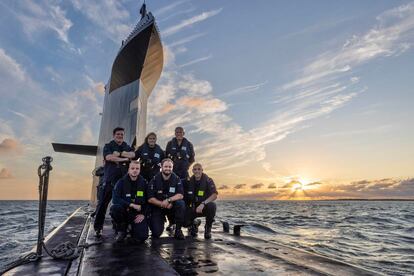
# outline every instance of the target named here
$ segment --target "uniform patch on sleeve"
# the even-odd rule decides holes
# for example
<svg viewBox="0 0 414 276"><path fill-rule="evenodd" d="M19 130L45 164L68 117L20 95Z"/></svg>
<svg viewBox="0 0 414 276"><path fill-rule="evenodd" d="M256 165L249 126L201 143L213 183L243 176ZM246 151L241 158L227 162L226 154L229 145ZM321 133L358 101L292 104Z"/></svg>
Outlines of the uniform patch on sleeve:
<svg viewBox="0 0 414 276"><path fill-rule="evenodd" d="M198 194L196 195L200 196L204 196L204 191L198 191Z"/></svg>
<svg viewBox="0 0 414 276"><path fill-rule="evenodd" d="M156 158L160 158L160 154L159 153L155 153L154 156Z"/></svg>
<svg viewBox="0 0 414 276"><path fill-rule="evenodd" d="M169 190L170 193L175 193L175 187L170 187Z"/></svg>
<svg viewBox="0 0 414 276"><path fill-rule="evenodd" d="M143 197L144 196L144 192L142 191L137 191L137 194L135 194L139 197Z"/></svg>

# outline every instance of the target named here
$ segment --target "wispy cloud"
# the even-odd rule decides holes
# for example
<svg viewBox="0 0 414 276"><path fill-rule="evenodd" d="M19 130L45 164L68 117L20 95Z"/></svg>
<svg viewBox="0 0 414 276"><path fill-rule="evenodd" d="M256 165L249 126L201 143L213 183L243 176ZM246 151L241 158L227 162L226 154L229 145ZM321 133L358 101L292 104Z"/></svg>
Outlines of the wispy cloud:
<svg viewBox="0 0 414 276"><path fill-rule="evenodd" d="M199 33L197 34L191 35L187 37L180 39L169 44L167 45L170 47L176 47L190 42L205 35L205 33Z"/></svg>
<svg viewBox="0 0 414 276"><path fill-rule="evenodd" d="M55 33L62 42L69 43L68 33L73 24L71 20L66 17L66 12L54 1L45 0L37 2L25 1L18 2L21 12L15 13L18 19L21 23L24 31L28 37L33 38L33 35L47 31L51 31Z"/></svg>
<svg viewBox="0 0 414 276"><path fill-rule="evenodd" d="M180 31L185 28L189 27L199 22L201 22L220 13L223 9L216 9L218 10L207 11L209 12L204 12L198 15L192 17L188 19L182 21L178 24L170 27L161 32L164 37L167 37L176 33Z"/></svg>
<svg viewBox="0 0 414 276"><path fill-rule="evenodd" d="M97 26L101 27L102 31L108 38L112 40L116 43L120 43L123 38L124 40L133 27L129 25L130 20L130 14L127 9L123 6L121 1L105 0L91 0L87 1L81 0L72 0L71 2L76 9L83 14L92 22ZM138 15L136 19L138 20Z"/></svg>
<svg viewBox="0 0 414 276"><path fill-rule="evenodd" d="M150 101L150 108L156 110L166 110L170 112L150 116L149 129L160 129L161 140L171 136L172 130L177 125L183 125L187 130L187 134L202 137L200 142L196 145L197 159L205 165L206 170L210 174L222 175L234 168L245 166L252 162L264 162L266 157L265 147L284 139L289 135L303 128L304 124L309 121L329 114L348 103L367 89L355 74L352 69L377 57L400 53L402 44L413 38L412 33L414 26L414 13L410 13L405 10L397 15L389 24L383 21L365 34L357 37L355 36L343 46L320 55L308 64L304 65L300 75L278 88L287 95L284 104L274 103L276 111L266 120L259 122L255 128L249 129L243 128L231 117L227 113L228 106L224 101L216 102L212 85L208 81L195 78L192 74L175 73L177 66L172 62ZM266 82L242 87L226 93L232 94L255 92L267 84ZM206 98L206 103L219 102L212 110L205 109L205 104L198 100L186 102L187 97L192 98ZM402 36L386 35L395 29ZM191 108L185 105L181 103L191 103Z"/></svg>
<svg viewBox="0 0 414 276"><path fill-rule="evenodd" d="M212 55L209 55L207 56L195 59L183 64L179 65L180 68L186 67L191 65L195 65L194 64L208 60L212 58Z"/></svg>
<svg viewBox="0 0 414 276"><path fill-rule="evenodd" d="M268 82L269 81L266 81L264 82L252 85L244 86L228 91L221 94L222 97L225 97L238 95L245 94L257 91L258 90L265 86Z"/></svg>
<svg viewBox="0 0 414 276"><path fill-rule="evenodd" d="M180 6L185 3L189 1L187 0L183 0L179 1L175 1L172 3L162 7L162 8L159 9L153 12L157 16L161 16L167 13L169 13L176 9L176 7Z"/></svg>

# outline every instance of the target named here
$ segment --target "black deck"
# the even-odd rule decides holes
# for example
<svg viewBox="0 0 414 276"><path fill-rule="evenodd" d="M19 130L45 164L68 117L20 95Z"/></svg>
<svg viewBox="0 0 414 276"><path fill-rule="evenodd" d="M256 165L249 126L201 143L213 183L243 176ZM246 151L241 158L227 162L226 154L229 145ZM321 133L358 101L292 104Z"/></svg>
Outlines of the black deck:
<svg viewBox="0 0 414 276"><path fill-rule="evenodd" d="M145 244L134 245L127 242L123 244L115 244L112 227L108 217L105 224L102 238L98 240L94 237L94 233L91 221L87 216L84 209L80 209L73 215L54 233L47 243L51 247L58 243L68 240L90 245L89 247L85 248L81 257L72 262L64 261L55 261L47 257L37 263L25 265L10 271L9 275L145 275L196 275L200 274L229 275L368 275L379 275L367 270L325 257L279 244L275 241L268 241L246 236L239 237L231 234L222 232L218 224L213 229L213 240L204 240L202 231L197 238L186 237L184 241L175 240L166 233L160 239L154 240L149 239Z"/></svg>

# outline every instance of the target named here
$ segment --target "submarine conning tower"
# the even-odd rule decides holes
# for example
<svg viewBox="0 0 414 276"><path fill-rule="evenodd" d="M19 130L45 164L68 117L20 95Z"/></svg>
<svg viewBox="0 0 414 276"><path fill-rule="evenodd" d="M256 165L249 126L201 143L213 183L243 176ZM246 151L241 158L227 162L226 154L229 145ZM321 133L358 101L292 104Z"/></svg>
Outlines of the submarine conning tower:
<svg viewBox="0 0 414 276"><path fill-rule="evenodd" d="M160 77L163 66L163 48L158 28L157 28L154 17L151 12L146 12L145 3L141 9L141 18L135 27L122 43L113 63L109 80L105 88L105 93L100 132L98 146L96 156L96 167L101 166L103 162L102 151L105 144L112 140L112 130L119 126L125 128L125 140L129 145L136 146L142 143L146 134L147 108L147 101ZM91 202L95 204L96 198L95 186L98 180L94 178L94 184L92 189Z"/></svg>

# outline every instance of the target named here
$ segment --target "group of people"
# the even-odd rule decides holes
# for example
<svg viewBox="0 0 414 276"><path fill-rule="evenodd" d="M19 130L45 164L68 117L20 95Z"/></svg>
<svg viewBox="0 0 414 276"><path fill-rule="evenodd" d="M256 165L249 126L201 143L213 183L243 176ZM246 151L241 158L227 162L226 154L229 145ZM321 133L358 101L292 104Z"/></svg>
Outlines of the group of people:
<svg viewBox="0 0 414 276"><path fill-rule="evenodd" d="M169 223L167 230L171 230L175 227L174 238L179 239L185 239L182 228L187 226L191 236L197 236L200 221L195 218L200 217L206 217L204 236L206 240L211 238L211 230L216 211L215 201L218 193L213 180L204 173L201 163L195 163L192 168L193 174L190 178L188 171L190 167L195 161L195 153L192 143L184 137L185 133L183 127L176 127L175 132L175 137L167 144L165 152L156 142L158 137L152 132L147 135L144 142L136 151L124 141L124 128L118 127L113 130L113 140L104 146L103 152L104 162L104 170L102 178L102 184L99 192L97 208L95 214L94 228L97 237L101 236L108 204L112 201L110 212L115 230L117 234L115 240L120 243L126 238L129 224L131 236L135 241L144 242L149 236L149 229L153 239L159 238L164 230L164 225L167 216Z"/></svg>

